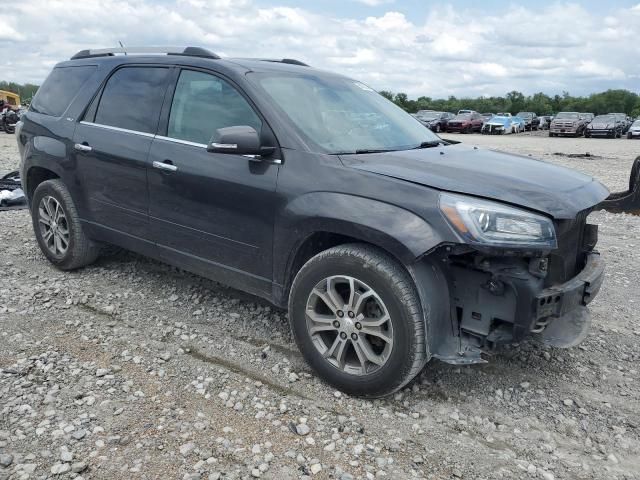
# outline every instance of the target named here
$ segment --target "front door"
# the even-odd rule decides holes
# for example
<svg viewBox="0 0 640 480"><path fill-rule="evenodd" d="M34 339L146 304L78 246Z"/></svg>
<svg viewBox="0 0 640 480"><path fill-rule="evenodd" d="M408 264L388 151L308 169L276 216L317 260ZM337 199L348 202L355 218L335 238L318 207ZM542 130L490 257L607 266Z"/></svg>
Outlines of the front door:
<svg viewBox="0 0 640 480"><path fill-rule="evenodd" d="M149 151L157 129L163 99L168 86L171 69L160 67L124 67L115 71L93 101L84 118L76 128L74 138L77 166L91 220L98 227L104 227L103 234L109 232L125 237L149 240L148 217L147 163ZM109 235L109 239L117 243L121 242Z"/></svg>
<svg viewBox="0 0 640 480"><path fill-rule="evenodd" d="M210 73L185 69L179 74L166 124L166 135L156 137L152 144L149 159L153 166L149 169L150 225L161 255L164 259L254 293L270 295L272 274L272 245L278 165L263 161L256 161L240 155L209 153L206 147L216 129L247 124L263 134L268 127L249 103L230 82Z"/></svg>

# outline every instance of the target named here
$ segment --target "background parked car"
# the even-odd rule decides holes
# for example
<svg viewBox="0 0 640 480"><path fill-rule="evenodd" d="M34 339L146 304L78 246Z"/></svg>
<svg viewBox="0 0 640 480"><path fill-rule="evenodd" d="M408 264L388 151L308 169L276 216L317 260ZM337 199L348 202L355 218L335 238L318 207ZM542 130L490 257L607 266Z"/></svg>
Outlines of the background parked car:
<svg viewBox="0 0 640 480"><path fill-rule="evenodd" d="M592 113L583 113L582 115L587 125L595 118L595 115Z"/></svg>
<svg viewBox="0 0 640 480"><path fill-rule="evenodd" d="M538 129L541 130L548 130L550 121L548 116L543 115L538 117L540 123L539 124Z"/></svg>
<svg viewBox="0 0 640 480"><path fill-rule="evenodd" d="M448 112L430 111L424 110L416 113L416 118L422 123L426 126L433 131L438 133L442 131L446 131L447 122L455 116Z"/></svg>
<svg viewBox="0 0 640 480"><path fill-rule="evenodd" d="M456 115L455 117L448 122L446 130L448 132L454 132L465 133L480 132L484 121L482 116L476 112L466 113Z"/></svg>
<svg viewBox="0 0 640 480"><path fill-rule="evenodd" d="M507 134L516 133L520 128L520 124L516 122L512 116L505 116L495 115L483 124L481 132L483 134Z"/></svg>
<svg viewBox="0 0 640 480"><path fill-rule="evenodd" d="M635 121L634 121L629 129L627 133L627 138L630 139L636 139L640 138L640 119L639 119Z"/></svg>
<svg viewBox="0 0 640 480"><path fill-rule="evenodd" d="M597 137L620 138L626 125L620 118L608 113L607 115L600 115L594 118L586 127L584 133L584 137Z"/></svg>
<svg viewBox="0 0 640 480"><path fill-rule="evenodd" d="M478 113L473 110L465 109L459 109L457 113L458 115L468 113Z"/></svg>
<svg viewBox="0 0 640 480"><path fill-rule="evenodd" d="M616 117L617 121L621 123L623 125L622 132L624 134L626 134L631 124L626 114L622 113L611 113L608 115L612 115Z"/></svg>
<svg viewBox="0 0 640 480"><path fill-rule="evenodd" d="M538 130L539 125L540 121L537 116L535 112L519 112L516 116L524 119L525 123L525 129L530 131L534 130Z"/></svg>
<svg viewBox="0 0 640 480"><path fill-rule="evenodd" d="M549 134L550 137L559 136L573 136L575 137L580 136L585 132L586 122L583 116L578 112L559 112L554 118L550 125Z"/></svg>

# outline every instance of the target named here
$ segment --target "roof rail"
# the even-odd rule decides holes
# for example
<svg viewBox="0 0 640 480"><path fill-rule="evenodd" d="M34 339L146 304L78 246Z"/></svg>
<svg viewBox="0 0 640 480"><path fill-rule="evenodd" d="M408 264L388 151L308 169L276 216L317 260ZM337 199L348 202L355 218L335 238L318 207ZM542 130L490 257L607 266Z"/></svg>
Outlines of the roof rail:
<svg viewBox="0 0 640 480"><path fill-rule="evenodd" d="M200 57L214 59L221 59L218 55L206 49L199 47L123 47L119 48L87 49L77 52L70 60L95 57L110 56L117 54L156 54L179 55Z"/></svg>
<svg viewBox="0 0 640 480"><path fill-rule="evenodd" d="M296 59L285 58L283 59L259 59L262 61L272 62L279 63L289 64L302 66L309 67L309 65Z"/></svg>

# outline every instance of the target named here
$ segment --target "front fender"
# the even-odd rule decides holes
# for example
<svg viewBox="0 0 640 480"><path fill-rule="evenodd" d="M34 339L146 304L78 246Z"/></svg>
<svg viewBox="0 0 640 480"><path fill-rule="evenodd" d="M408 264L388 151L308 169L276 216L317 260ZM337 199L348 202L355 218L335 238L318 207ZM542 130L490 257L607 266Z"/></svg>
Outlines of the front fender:
<svg viewBox="0 0 640 480"><path fill-rule="evenodd" d="M368 198L333 192L315 192L301 196L288 203L277 220L274 238L274 280L282 286L286 283L287 271L299 247L312 235L319 232L333 233L348 236L377 246L387 251L405 264L411 264L418 257L444 241L436 230L426 221L415 214L401 207Z"/></svg>

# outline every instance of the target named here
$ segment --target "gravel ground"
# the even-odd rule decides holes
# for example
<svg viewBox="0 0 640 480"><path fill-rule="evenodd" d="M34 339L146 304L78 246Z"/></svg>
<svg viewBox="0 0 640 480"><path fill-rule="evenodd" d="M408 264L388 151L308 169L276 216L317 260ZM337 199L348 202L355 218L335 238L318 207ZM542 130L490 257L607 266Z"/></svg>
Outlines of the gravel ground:
<svg viewBox="0 0 640 480"><path fill-rule="evenodd" d="M389 399L368 401L347 397L316 380L297 352L287 326L286 313L245 294L133 254L123 253L100 259L95 265L69 274L57 270L45 261L33 238L27 210L0 213L0 478L160 478L229 479L262 478L281 480L298 478L369 479L640 479L640 388L639 381L640 335L638 308L640 301L640 217L596 212L590 221L600 223L600 248L608 264L607 279L592 307L594 324L590 335L578 349L556 350L529 343L504 347L485 365L460 368L432 361L411 386ZM590 173L614 190L625 188L633 156L640 154L640 143L623 140L554 139L540 133L498 137L454 135L465 142L535 156ZM0 133L0 172L15 168L18 161L14 137ZM553 153L588 153L601 157L571 158Z"/></svg>

